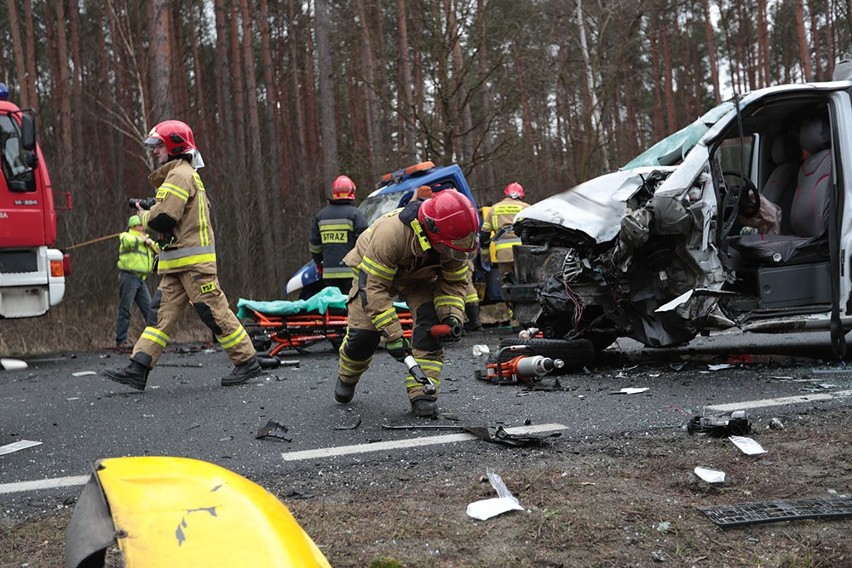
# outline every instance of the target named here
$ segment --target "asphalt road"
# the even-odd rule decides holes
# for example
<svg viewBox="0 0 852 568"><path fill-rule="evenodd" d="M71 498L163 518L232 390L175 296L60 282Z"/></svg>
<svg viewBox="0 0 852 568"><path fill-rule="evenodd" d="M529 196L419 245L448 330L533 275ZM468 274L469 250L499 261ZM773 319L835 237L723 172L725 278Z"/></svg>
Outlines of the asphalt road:
<svg viewBox="0 0 852 568"><path fill-rule="evenodd" d="M512 333L505 327L467 336L448 347L438 420L416 419L410 412L403 385L404 369L384 352L378 351L351 404L339 405L331 397L336 375L336 354L328 344L313 346L308 353L286 353L287 358L300 361L299 367L282 367L239 387L221 387L218 380L231 369L224 352L213 350L165 354L150 376L147 391L140 393L92 373L127 364L126 356L105 351L32 357L26 370L0 371L0 446L21 440L37 441L42 444L0 456L0 505L7 516L21 516L77 496L94 460L107 457L146 455L186 456L219 464L269 487L311 488L319 476L353 467L379 485L393 476L395 469L415 461L425 473L440 470L442 460L465 459L498 462L510 452L529 451L476 441L424 445L417 440L400 449L375 444L454 434L434 426L492 426L516 427L556 424L561 435L534 453L541 460L565 451L578 440L683 427L689 417L707 411L706 405L719 405L785 397L797 397L795 404L765 406L748 410L753 421L766 424L774 415L850 404L852 369L830 361L827 333L753 337L727 333L698 339L683 349L646 350L631 341L621 341L585 371L542 380L542 390L531 390L522 385L493 385L473 378L485 361L472 355L473 344L487 344L494 353L501 338ZM254 436L270 419L284 425L289 441ZM612 394L627 386L649 389L639 394ZM351 454L330 456L337 448L357 445ZM415 426L393 431L386 426ZM732 365L712 371L709 365ZM295 452L317 451L306 457Z"/></svg>

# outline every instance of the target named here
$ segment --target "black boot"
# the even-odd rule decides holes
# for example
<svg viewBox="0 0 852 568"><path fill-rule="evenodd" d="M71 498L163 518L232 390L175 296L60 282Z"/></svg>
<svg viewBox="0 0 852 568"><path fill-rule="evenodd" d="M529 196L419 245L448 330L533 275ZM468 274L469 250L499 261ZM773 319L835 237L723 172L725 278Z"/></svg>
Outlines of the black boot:
<svg viewBox="0 0 852 568"><path fill-rule="evenodd" d="M464 326L465 331L480 331L482 327L480 316L480 306L479 302L467 303L464 310L468 320Z"/></svg>
<svg viewBox="0 0 852 568"><path fill-rule="evenodd" d="M221 386L231 386L244 383L250 379L262 374L262 368L256 358L252 357L250 360L240 365L236 365L229 375L226 376L221 379Z"/></svg>
<svg viewBox="0 0 852 568"><path fill-rule="evenodd" d="M144 390L146 386L147 378L150 368L135 360L131 359L130 363L126 368L107 370L103 371L103 375L110 380L123 384L140 391Z"/></svg>
<svg viewBox="0 0 852 568"><path fill-rule="evenodd" d="M437 405L434 397L426 395L422 395L410 400L412 408L412 410L417 417L434 418L437 414Z"/></svg>
<svg viewBox="0 0 852 568"><path fill-rule="evenodd" d="M349 403L353 397L357 383L346 383L338 376L334 392L334 397L337 402L343 404Z"/></svg>

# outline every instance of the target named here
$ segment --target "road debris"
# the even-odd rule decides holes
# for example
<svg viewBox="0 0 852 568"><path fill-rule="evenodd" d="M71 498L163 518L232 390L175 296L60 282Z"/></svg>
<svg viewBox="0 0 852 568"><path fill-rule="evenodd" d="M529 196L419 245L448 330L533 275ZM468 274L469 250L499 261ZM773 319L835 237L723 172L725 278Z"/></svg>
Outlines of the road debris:
<svg viewBox="0 0 852 568"><path fill-rule="evenodd" d="M485 441L501 444L519 447L523 447L543 444L547 438L553 438L561 436L561 432L556 432L533 434L511 434L505 430L502 426L498 426L494 432L492 433L490 428L483 426L477 427L466 427L465 430Z"/></svg>
<svg viewBox="0 0 852 568"><path fill-rule="evenodd" d="M724 482L726 474L722 471L696 466L694 470L695 475L704 481L711 484Z"/></svg>
<svg viewBox="0 0 852 568"><path fill-rule="evenodd" d="M744 411L735 411L729 414L725 414L710 416L694 416L687 424L687 431L690 435L695 434L706 434L715 438L720 438L733 435L740 436L750 434L752 430L751 422L749 420Z"/></svg>
<svg viewBox="0 0 852 568"><path fill-rule="evenodd" d="M26 362L21 360L8 358L0 358L0 369L7 370L17 370L26 369L28 365Z"/></svg>
<svg viewBox="0 0 852 568"><path fill-rule="evenodd" d="M487 475L492 487L496 490L498 497L478 501L468 504L466 511L469 516L475 519L483 521L506 512L514 510L525 510L519 503L517 499L508 489L499 475L489 469L487 471Z"/></svg>
<svg viewBox="0 0 852 568"><path fill-rule="evenodd" d="M280 423L270 419L264 426L259 429L255 436L256 439L267 438L274 438L284 440L289 442L292 441L292 437L287 436L288 427Z"/></svg>
<svg viewBox="0 0 852 568"><path fill-rule="evenodd" d="M19 441L4 445L0 447L0 456L13 453L21 450L40 445L43 443L41 441L19 440Z"/></svg>
<svg viewBox="0 0 852 568"><path fill-rule="evenodd" d="M637 394L645 392L651 389L648 387L625 387L617 391L612 391L608 394Z"/></svg>
<svg viewBox="0 0 852 568"><path fill-rule="evenodd" d="M729 436L729 440L735 444L742 452L748 455L760 455L768 452L760 445L760 444L751 438L740 436Z"/></svg>
<svg viewBox="0 0 852 568"><path fill-rule="evenodd" d="M338 430L353 430L358 428L362 422L361 415L356 415L356 419L354 423L350 425L337 426L333 429Z"/></svg>
<svg viewBox="0 0 852 568"><path fill-rule="evenodd" d="M784 430L785 428L784 424L776 417L774 417L770 420L768 425L770 429L779 430Z"/></svg>
<svg viewBox="0 0 852 568"><path fill-rule="evenodd" d="M698 507L716 524L724 528L763 523L814 518L826 519L852 516L852 498L846 497L836 498L816 498L761 502L752 502L713 507Z"/></svg>
<svg viewBox="0 0 852 568"><path fill-rule="evenodd" d="M98 374L94 371L81 371L72 373L73 378L74 377L78 377L96 375Z"/></svg>

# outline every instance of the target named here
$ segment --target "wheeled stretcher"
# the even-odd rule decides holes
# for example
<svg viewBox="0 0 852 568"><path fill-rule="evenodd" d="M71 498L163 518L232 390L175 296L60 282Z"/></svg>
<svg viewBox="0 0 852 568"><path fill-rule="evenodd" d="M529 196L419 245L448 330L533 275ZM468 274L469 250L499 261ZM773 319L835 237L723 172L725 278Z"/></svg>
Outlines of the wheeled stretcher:
<svg viewBox="0 0 852 568"><path fill-rule="evenodd" d="M238 315L258 351L274 357L283 350L294 350L301 352L311 346L328 340L335 349L339 348L346 332L348 321L345 305L347 297L334 288L326 288L307 300L266 302L241 299L238 302ZM403 335L410 339L412 332L412 317L406 304L398 303L394 305L403 328Z"/></svg>

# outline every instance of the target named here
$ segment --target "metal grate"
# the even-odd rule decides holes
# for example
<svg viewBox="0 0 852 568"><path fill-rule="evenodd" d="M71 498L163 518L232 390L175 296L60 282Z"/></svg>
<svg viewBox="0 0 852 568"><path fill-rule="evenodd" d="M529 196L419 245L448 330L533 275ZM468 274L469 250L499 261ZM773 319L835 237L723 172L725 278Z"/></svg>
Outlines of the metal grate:
<svg viewBox="0 0 852 568"><path fill-rule="evenodd" d="M852 515L852 497L839 497L837 498L822 498L776 501L756 503L746 503L714 507L698 508L703 512L716 524L722 527L730 527L790 520L813 518L838 518Z"/></svg>

